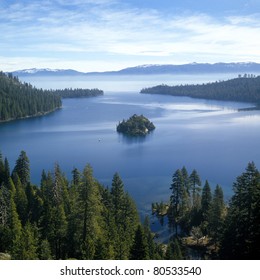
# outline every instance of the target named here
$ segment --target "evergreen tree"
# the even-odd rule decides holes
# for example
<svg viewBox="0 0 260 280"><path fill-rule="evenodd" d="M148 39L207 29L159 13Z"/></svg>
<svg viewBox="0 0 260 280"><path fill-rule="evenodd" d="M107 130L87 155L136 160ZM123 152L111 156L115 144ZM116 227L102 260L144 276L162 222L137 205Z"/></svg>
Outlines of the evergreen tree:
<svg viewBox="0 0 260 280"><path fill-rule="evenodd" d="M201 182L200 177L196 170L194 169L190 175L189 178L190 186L191 190L192 204L193 208L197 208L196 209L200 208L200 202Z"/></svg>
<svg viewBox="0 0 260 280"><path fill-rule="evenodd" d="M37 229L32 226L28 221L22 230L21 239L21 249L19 254L19 258L23 260L31 260L38 259L37 248L38 248L38 244Z"/></svg>
<svg viewBox="0 0 260 280"><path fill-rule="evenodd" d="M25 191L25 187L23 186L17 173L15 172L13 175L13 180L15 187L16 191L15 192L14 198L18 214L20 219L22 223L22 225L25 225L27 221L28 217L28 200Z"/></svg>
<svg viewBox="0 0 260 280"><path fill-rule="evenodd" d="M178 225L185 227L185 226L188 222L187 221L189 218L189 209L190 211L189 204L189 198L188 193L186 189L182 173L182 171L178 169L174 174L172 179L172 183L170 188L172 192L170 199L170 206L168 212L169 223L175 227L175 234L177 237L178 233Z"/></svg>
<svg viewBox="0 0 260 280"><path fill-rule="evenodd" d="M117 245L115 240L117 235L117 228L113 211L114 206L113 205L112 196L110 191L108 188L104 188L102 192L102 202L103 206L101 215L104 219L103 238L104 236L106 251L107 251L106 258L109 259L115 259L115 249Z"/></svg>
<svg viewBox="0 0 260 280"><path fill-rule="evenodd" d="M209 184L207 180L206 180L205 184L202 190L201 207L202 217L202 221L204 225L203 227L206 234L208 231L207 227L208 227L210 211L211 207L212 198L211 189Z"/></svg>
<svg viewBox="0 0 260 280"><path fill-rule="evenodd" d="M181 200L182 190L184 187L183 179L181 171L178 168L174 174L172 179L172 183L170 188L172 191L170 199L170 204L168 216L169 216L169 224L175 227L175 234L177 237L178 233L178 227L180 220L180 210Z"/></svg>
<svg viewBox="0 0 260 280"><path fill-rule="evenodd" d="M209 233L216 245L221 239L223 230L223 224L225 216L225 212L224 197L222 189L218 184L215 189L209 215Z"/></svg>
<svg viewBox="0 0 260 280"><path fill-rule="evenodd" d="M190 188L189 175L187 170L185 166L183 166L183 168L181 170L183 179L184 187L188 195L189 197L190 195Z"/></svg>
<svg viewBox="0 0 260 280"><path fill-rule="evenodd" d="M113 206L112 209L116 227L115 242L116 245L114 249L115 253L115 259L128 259L131 245L134 237L136 228L139 220L135 204L128 194L124 192L124 185L118 173L115 173L113 177L111 191L111 197Z"/></svg>
<svg viewBox="0 0 260 280"><path fill-rule="evenodd" d="M233 185L234 194L232 197L228 211L227 217L225 223L225 230L220 253L222 258L231 259L258 259L260 254L259 238L260 236L259 216L260 210L260 177L259 172L253 162L250 162L247 167L245 172L241 176L237 177L236 181Z"/></svg>
<svg viewBox="0 0 260 280"><path fill-rule="evenodd" d="M175 238L169 242L167 246L167 249L165 255L165 259L168 260L182 260L183 258L183 257L180 246L178 239L179 238Z"/></svg>
<svg viewBox="0 0 260 280"><path fill-rule="evenodd" d="M3 252L10 251L10 246L12 241L11 237L10 226L10 201L11 197L10 190L5 184L1 184L3 185L0 185L0 252Z"/></svg>
<svg viewBox="0 0 260 280"><path fill-rule="evenodd" d="M81 226L81 239L83 258L88 259L93 259L95 252L95 241L100 237L101 231L102 220L101 215L102 208L101 203L101 197L97 183L93 177L93 172L91 166L87 165L83 171L83 175L82 182L79 187L79 199L78 203L79 207L79 215Z"/></svg>
<svg viewBox="0 0 260 280"><path fill-rule="evenodd" d="M35 224L38 226L39 226L39 222L42 214L43 208L43 198L42 200L40 189L36 186L33 185L29 183L27 186L25 191L27 199L27 216L30 223Z"/></svg>
<svg viewBox="0 0 260 280"><path fill-rule="evenodd" d="M148 258L148 251L147 244L143 230L141 226L142 225L139 225L136 230L133 244L130 251L130 259L135 260L144 260Z"/></svg>
<svg viewBox="0 0 260 280"><path fill-rule="evenodd" d="M6 157L4 163L5 171L4 182L7 182L9 180L10 174L10 168L9 163Z"/></svg>
<svg viewBox="0 0 260 280"><path fill-rule="evenodd" d="M14 200L13 195L11 192L10 201L10 205L9 226L10 230L11 246L10 250L12 258L15 259L20 259L21 249L21 245L22 225L17 212L16 206Z"/></svg>
<svg viewBox="0 0 260 280"><path fill-rule="evenodd" d="M31 116L37 116L46 113L48 113L56 109L61 107L61 99L59 95L52 91L37 89L29 84L20 82L18 78L0 72L0 121L7 121L21 118Z"/></svg>
<svg viewBox="0 0 260 280"><path fill-rule="evenodd" d="M75 186L79 185L80 181L80 176L81 178L80 171L76 168L74 168L72 172L73 180L73 182L72 180L74 186Z"/></svg>
<svg viewBox="0 0 260 280"><path fill-rule="evenodd" d="M113 209L115 218L115 221L117 225L121 224L123 221L123 214L124 196L124 186L123 182L118 173L115 173L113 177L112 184L111 193L113 205Z"/></svg>
<svg viewBox="0 0 260 280"><path fill-rule="evenodd" d="M47 239L43 239L45 240L40 240L40 243L38 247L39 257L40 260L51 260L52 258L51 248L49 243Z"/></svg>
<svg viewBox="0 0 260 280"><path fill-rule="evenodd" d="M25 151L21 151L21 152L18 159L17 158L16 164L13 171L13 175L16 173L19 177L23 186L27 186L25 185L30 182L30 168L29 159L27 156Z"/></svg>

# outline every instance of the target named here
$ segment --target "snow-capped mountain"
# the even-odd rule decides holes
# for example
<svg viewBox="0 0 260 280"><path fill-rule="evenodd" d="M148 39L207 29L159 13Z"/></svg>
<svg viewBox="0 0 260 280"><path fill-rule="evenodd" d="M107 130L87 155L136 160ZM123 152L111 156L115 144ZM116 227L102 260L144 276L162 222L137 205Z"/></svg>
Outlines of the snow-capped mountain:
<svg viewBox="0 0 260 280"><path fill-rule="evenodd" d="M85 73L69 69L52 69L46 68L40 69L36 68L14 71L12 75L19 76L26 76L30 75L39 76L43 76L82 75L142 75L165 74L187 74L220 73L260 73L260 64L252 62L232 63L217 63L213 64L207 63L198 63L194 62L187 64L180 65L164 64L152 64L138 65L140 66L126 68L118 71L92 72Z"/></svg>
<svg viewBox="0 0 260 280"><path fill-rule="evenodd" d="M180 65L157 65L159 64L151 65L143 65L135 67L132 67L120 70L118 73L123 74L188 74L209 73L226 73L230 72L245 73L251 72L250 73L260 72L260 64L251 62L245 63L217 63L213 64L205 63L197 63L193 63Z"/></svg>
<svg viewBox="0 0 260 280"><path fill-rule="evenodd" d="M76 75L85 74L71 69L59 69L41 68L30 68L32 69L27 69L19 70L12 72L13 74L14 75L19 77L20 76L36 75L39 76L46 76L61 75L59 76L66 75Z"/></svg>

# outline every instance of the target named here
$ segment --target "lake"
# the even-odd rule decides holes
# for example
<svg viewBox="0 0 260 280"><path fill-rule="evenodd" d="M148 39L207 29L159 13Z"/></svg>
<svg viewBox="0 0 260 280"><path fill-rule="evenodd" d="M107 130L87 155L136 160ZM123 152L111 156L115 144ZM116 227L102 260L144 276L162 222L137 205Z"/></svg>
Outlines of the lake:
<svg viewBox="0 0 260 280"><path fill-rule="evenodd" d="M31 179L33 183L39 184L42 170L53 170L55 162L59 163L62 169L70 180L72 168L77 167L81 171L88 162L93 167L94 175L100 182L110 186L114 173L118 171L124 182L125 187L137 203L141 213L149 211L151 207L151 203L156 201L167 200L170 194L170 187L172 176L176 169L186 166L189 172L196 168L204 184L207 178L213 190L218 183L223 187L226 199L232 195L232 184L238 175L243 172L249 161L254 161L260 168L260 151L259 147L260 133L260 111L239 111L236 109L253 106L246 103L211 101L181 97L139 94L140 88L160 84L171 84L202 83L236 77L236 73L215 75L139 76L115 76L63 77L53 78L45 77L23 78L37 87L48 88L63 88L67 87L90 88L99 88L105 91L104 96L82 99L63 99L63 108L46 116L10 122L0 124L0 149L3 155L7 157L12 169L21 150L25 150L30 160L31 166ZM129 117L134 114L142 114L148 118L155 124L156 128L153 133L144 138L131 138L122 136L116 132L116 126L118 122Z"/></svg>

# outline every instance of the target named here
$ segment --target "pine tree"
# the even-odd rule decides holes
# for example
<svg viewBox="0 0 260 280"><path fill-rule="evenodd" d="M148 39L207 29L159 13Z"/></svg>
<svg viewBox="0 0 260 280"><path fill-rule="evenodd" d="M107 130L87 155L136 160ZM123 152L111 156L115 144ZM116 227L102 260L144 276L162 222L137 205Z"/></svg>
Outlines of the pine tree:
<svg viewBox="0 0 260 280"><path fill-rule="evenodd" d="M111 190L112 208L112 212L114 217L116 230L115 239L115 245L114 249L115 253L115 259L128 259L131 245L134 237L136 228L139 220L137 211L136 206L132 199L130 198L129 194L124 192L124 185L118 173L115 173L113 177Z"/></svg>
<svg viewBox="0 0 260 280"><path fill-rule="evenodd" d="M259 244L260 230L259 222L260 212L260 177L259 172L253 162L250 162L247 167L245 172L241 176L237 177L236 181L233 185L234 194L232 197L228 211L227 217L225 223L225 229L220 254L222 258L230 259L258 259L260 254L260 248Z"/></svg>
<svg viewBox="0 0 260 280"><path fill-rule="evenodd" d="M223 230L223 226L225 215L225 210L224 197L222 188L218 185L217 185L215 190L214 193L212 203L209 214L209 233L216 245L219 241L220 241L222 236Z"/></svg>
<svg viewBox="0 0 260 280"><path fill-rule="evenodd" d="M124 196L124 186L123 182L120 177L118 173L115 173L112 180L111 197L112 195L113 208L115 219L116 224L118 225L122 223L123 221L123 215L122 210L123 212Z"/></svg>
<svg viewBox="0 0 260 280"><path fill-rule="evenodd" d="M14 197L15 202L18 214L20 219L22 223L22 225L25 225L27 221L28 217L28 200L25 191L25 187L23 186L17 173L14 173L13 176L13 180L16 190Z"/></svg>
<svg viewBox="0 0 260 280"><path fill-rule="evenodd" d="M182 260L183 258L183 257L180 246L178 239L179 238L175 238L168 243L165 255L165 259L168 260Z"/></svg>
<svg viewBox="0 0 260 280"><path fill-rule="evenodd" d="M103 206L101 214L104 220L103 236L105 241L105 245L107 250L107 254L106 258L109 259L115 259L115 249L117 246L115 239L117 235L117 228L113 211L113 205L112 196L108 187L102 190L102 202Z"/></svg>
<svg viewBox="0 0 260 280"><path fill-rule="evenodd" d="M181 170L183 179L184 187L188 195L189 197L190 195L190 188L189 175L187 170L185 166L183 166L183 168Z"/></svg>
<svg viewBox="0 0 260 280"><path fill-rule="evenodd" d="M189 178L190 186L191 190L192 204L193 208L194 208L198 209L200 206L200 202L201 182L200 177L196 170L194 169L190 175Z"/></svg>
<svg viewBox="0 0 260 280"><path fill-rule="evenodd" d="M184 230L185 229L185 225L188 224L189 214L190 208L189 197L185 184L182 173L182 171L178 169L174 174L172 179L172 183L170 188L172 192L170 199L170 206L168 212L169 223L175 227L175 234L177 237L178 233L178 226L182 226Z"/></svg>
<svg viewBox="0 0 260 280"><path fill-rule="evenodd" d="M212 199L211 189L209 184L207 180L206 180L205 184L202 190L201 207L202 217L202 221L204 225L203 227L206 234L208 231L208 227L210 211Z"/></svg>
<svg viewBox="0 0 260 280"><path fill-rule="evenodd" d="M79 199L78 203L79 207L79 215L81 230L82 257L86 259L93 259L95 252L95 241L100 237L101 233L102 220L101 213L102 209L101 202L101 197L98 185L93 176L93 171L90 165L87 165L84 170L83 173L82 181L79 187Z"/></svg>
<svg viewBox="0 0 260 280"><path fill-rule="evenodd" d="M143 260L148 259L148 251L147 244L143 230L141 226L142 225L139 225L136 230L133 244L130 251L130 259L133 260Z"/></svg>
<svg viewBox="0 0 260 280"><path fill-rule="evenodd" d="M7 159L8 158L5 158L4 165L5 169L5 173L4 182L7 182L10 176L10 168L9 163Z"/></svg>
<svg viewBox="0 0 260 280"><path fill-rule="evenodd" d="M21 241L22 229L22 225L17 212L16 206L14 200L13 195L11 192L10 201L10 206L9 225L10 229L11 247L11 255L13 259L21 259L21 252L22 246Z"/></svg>
<svg viewBox="0 0 260 280"><path fill-rule="evenodd" d="M52 258L51 248L49 243L47 239L43 239L45 240L41 240L39 246L38 245L39 249L38 247L39 255L39 259L42 260L51 260Z"/></svg>
<svg viewBox="0 0 260 280"><path fill-rule="evenodd" d="M10 213L11 213L10 209L10 205L11 193L9 188L4 184L3 183L0 187L0 252L5 252L10 251L10 246L12 242L11 234L10 229Z"/></svg>
<svg viewBox="0 0 260 280"><path fill-rule="evenodd" d="M37 231L39 231L34 227L33 227L28 221L22 230L21 239L21 248L19 258L23 260L33 260L38 259L38 255L37 251L38 247L38 235Z"/></svg>
<svg viewBox="0 0 260 280"><path fill-rule="evenodd" d="M26 184L30 182L30 168L29 159L27 156L25 151L21 151L21 152L18 159L17 158L16 164L13 171L13 175L16 172L19 177L21 181L22 185L26 186Z"/></svg>
<svg viewBox="0 0 260 280"><path fill-rule="evenodd" d="M182 174L180 170L178 168L174 174L172 179L172 183L170 188L172 191L170 199L170 205L168 213L170 225L173 225L175 228L175 234L177 237L178 233L178 227L180 220L181 216L180 209L182 192L184 185Z"/></svg>

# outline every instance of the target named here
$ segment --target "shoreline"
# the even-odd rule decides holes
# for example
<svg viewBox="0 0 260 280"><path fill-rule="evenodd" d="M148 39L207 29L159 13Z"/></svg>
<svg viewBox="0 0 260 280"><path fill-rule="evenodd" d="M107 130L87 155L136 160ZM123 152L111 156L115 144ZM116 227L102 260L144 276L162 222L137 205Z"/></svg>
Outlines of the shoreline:
<svg viewBox="0 0 260 280"><path fill-rule="evenodd" d="M62 107L61 105L60 107L58 107L50 111L44 112L40 112L34 115L30 115L22 117L16 118L12 118L5 120L0 120L0 124L3 123L4 123L20 120L26 119L39 117L47 115L52 113L63 108Z"/></svg>

